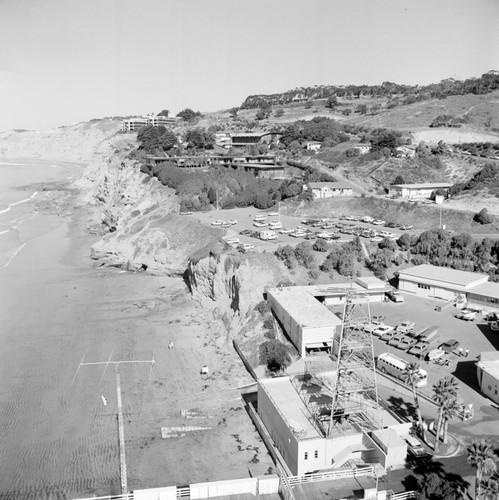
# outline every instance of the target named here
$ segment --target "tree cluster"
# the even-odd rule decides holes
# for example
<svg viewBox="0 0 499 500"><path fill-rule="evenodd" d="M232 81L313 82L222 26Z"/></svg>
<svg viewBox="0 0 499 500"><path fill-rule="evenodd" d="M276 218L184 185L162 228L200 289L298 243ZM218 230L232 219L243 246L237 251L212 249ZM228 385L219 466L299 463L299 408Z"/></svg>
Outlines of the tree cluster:
<svg viewBox="0 0 499 500"><path fill-rule="evenodd" d="M287 268L291 269L297 265L301 265L308 269L313 269L315 266L315 257L314 257L311 244L307 242L303 242L294 247L290 245L279 246L274 253L277 258L282 261Z"/></svg>
<svg viewBox="0 0 499 500"><path fill-rule="evenodd" d="M155 177L164 185L173 188L181 199L181 210L206 210L216 201L218 191L218 203L221 208L228 208L252 206L262 209L273 207L280 200L295 196L302 191L301 181L291 180L282 181L271 179L256 178L253 174L217 166L213 167L208 172L191 171L177 167L172 161L166 161L151 167L143 165L141 171Z"/></svg>
<svg viewBox="0 0 499 500"><path fill-rule="evenodd" d="M270 339L259 346L259 362L264 365L266 365L269 370L276 372L282 370L290 364L291 360L289 353L288 347L277 339Z"/></svg>
<svg viewBox="0 0 499 500"><path fill-rule="evenodd" d="M176 116L186 121L192 121L196 120L202 116L202 114L198 111L196 112L189 108L186 108L178 113Z"/></svg>
<svg viewBox="0 0 499 500"><path fill-rule="evenodd" d="M499 144L494 144L490 142L473 142L471 143L463 143L454 145L454 149L464 151L469 153L475 155L487 158L492 158L499 157Z"/></svg>
<svg viewBox="0 0 499 500"><path fill-rule="evenodd" d="M475 272L489 272L493 281L499 281L499 274L495 274L495 268L499 263L499 241L486 238L481 241L475 241L468 233L452 234L443 230L437 229L423 232L419 236L404 234L398 239L397 243L401 250L409 251L415 265L426 263L434 265Z"/></svg>
<svg viewBox="0 0 499 500"><path fill-rule="evenodd" d="M325 117L315 117L309 121L301 120L293 123L282 130L283 135L280 142L286 146L290 146L295 140L300 148L306 141L316 141L320 142L325 146L330 147L349 140L349 136L345 134L342 126L335 120Z"/></svg>
<svg viewBox="0 0 499 500"><path fill-rule="evenodd" d="M188 129L185 135L185 139L187 142L187 148L192 149L199 150L212 149L215 144L215 134L201 127L195 127L197 128Z"/></svg>
<svg viewBox="0 0 499 500"><path fill-rule="evenodd" d="M486 165L468 181L464 183L458 183L451 187L449 191L449 195L456 195L464 191L472 190L475 188L481 188L486 187L499 188L499 167L491 163Z"/></svg>
<svg viewBox="0 0 499 500"><path fill-rule="evenodd" d="M148 154L152 154L160 152L168 152L177 146L178 142L177 136L170 130L163 126L156 127L151 125L144 126L137 133L137 139L139 142L139 150L141 150Z"/></svg>
<svg viewBox="0 0 499 500"><path fill-rule="evenodd" d="M355 261L359 262L362 260L363 252L360 239L357 235L352 241L339 245L335 245L320 266L319 266L322 271L330 273L334 270L343 276L355 276Z"/></svg>

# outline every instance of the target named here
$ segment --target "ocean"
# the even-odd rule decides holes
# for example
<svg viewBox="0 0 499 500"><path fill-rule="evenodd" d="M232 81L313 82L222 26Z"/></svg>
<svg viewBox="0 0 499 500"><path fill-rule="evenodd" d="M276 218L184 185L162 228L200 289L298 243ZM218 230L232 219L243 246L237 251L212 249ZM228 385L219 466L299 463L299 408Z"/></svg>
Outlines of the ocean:
<svg viewBox="0 0 499 500"><path fill-rule="evenodd" d="M28 240L34 237L41 228L37 228L36 219L39 215L36 204L42 199L44 194L38 191L38 185L74 181L80 176L83 170L80 165L32 160L20 161L10 160L1 160L0 165L0 270L6 267L22 249ZM28 226L27 221L32 221Z"/></svg>

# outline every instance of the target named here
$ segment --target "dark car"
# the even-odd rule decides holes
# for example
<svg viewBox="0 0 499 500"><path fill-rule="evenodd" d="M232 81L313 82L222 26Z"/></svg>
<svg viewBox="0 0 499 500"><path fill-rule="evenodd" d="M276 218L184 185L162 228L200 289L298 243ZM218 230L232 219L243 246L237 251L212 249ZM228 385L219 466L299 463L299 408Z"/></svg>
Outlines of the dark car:
<svg viewBox="0 0 499 500"><path fill-rule="evenodd" d="M447 354L452 352L460 347L460 343L458 340L454 339L450 339L443 343L439 346L439 349L443 350Z"/></svg>
<svg viewBox="0 0 499 500"><path fill-rule="evenodd" d="M250 230L243 230L238 234L243 235L249 235L254 231Z"/></svg>

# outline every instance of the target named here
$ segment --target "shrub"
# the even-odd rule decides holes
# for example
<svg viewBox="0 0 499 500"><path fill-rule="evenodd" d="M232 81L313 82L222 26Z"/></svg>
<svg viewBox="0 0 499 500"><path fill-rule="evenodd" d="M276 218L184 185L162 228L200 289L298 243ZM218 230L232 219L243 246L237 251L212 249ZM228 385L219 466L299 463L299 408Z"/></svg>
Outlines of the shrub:
<svg viewBox="0 0 499 500"><path fill-rule="evenodd" d="M474 216L473 220L478 223L483 224L489 224L493 222L494 220L493 215L489 214L486 208L484 208Z"/></svg>
<svg viewBox="0 0 499 500"><path fill-rule="evenodd" d="M270 315L264 320L263 327L268 330L273 329L274 329L274 320L272 316Z"/></svg>
<svg viewBox="0 0 499 500"><path fill-rule="evenodd" d="M271 308L269 304L266 300L263 300L255 306L255 310L256 310L263 316L270 312L271 310Z"/></svg>
<svg viewBox="0 0 499 500"><path fill-rule="evenodd" d="M295 247L294 254L296 259L298 263L299 263L308 269L312 268L315 262L315 260L312 251L312 247L310 243L306 242L302 242Z"/></svg>
<svg viewBox="0 0 499 500"><path fill-rule="evenodd" d="M259 348L259 357L260 363L265 365L272 371L278 371L288 366L291 361L287 346L278 340L276 338L262 343Z"/></svg>
<svg viewBox="0 0 499 500"><path fill-rule="evenodd" d="M317 239L313 245L313 247L312 247L314 251L323 252L324 252L328 251L329 247L328 242L323 239Z"/></svg>

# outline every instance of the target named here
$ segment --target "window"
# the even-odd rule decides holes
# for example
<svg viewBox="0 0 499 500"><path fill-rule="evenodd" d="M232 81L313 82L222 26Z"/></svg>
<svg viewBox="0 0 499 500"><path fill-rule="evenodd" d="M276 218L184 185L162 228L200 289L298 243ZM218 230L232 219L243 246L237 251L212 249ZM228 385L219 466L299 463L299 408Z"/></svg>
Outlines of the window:
<svg viewBox="0 0 499 500"><path fill-rule="evenodd" d="M430 286L418 283L418 288L430 290Z"/></svg>
<svg viewBox="0 0 499 500"><path fill-rule="evenodd" d="M304 455L304 459L307 460L308 458L308 452L305 452Z"/></svg>
<svg viewBox="0 0 499 500"><path fill-rule="evenodd" d="M315 450L314 454L314 458L316 458L317 460L318 456L318 450ZM497 395L497 390L496 393Z"/></svg>

